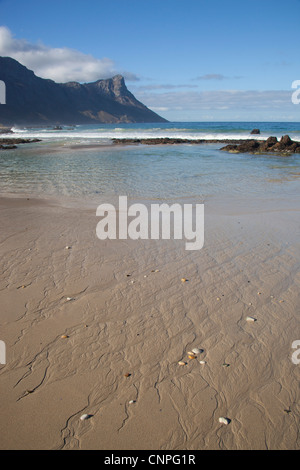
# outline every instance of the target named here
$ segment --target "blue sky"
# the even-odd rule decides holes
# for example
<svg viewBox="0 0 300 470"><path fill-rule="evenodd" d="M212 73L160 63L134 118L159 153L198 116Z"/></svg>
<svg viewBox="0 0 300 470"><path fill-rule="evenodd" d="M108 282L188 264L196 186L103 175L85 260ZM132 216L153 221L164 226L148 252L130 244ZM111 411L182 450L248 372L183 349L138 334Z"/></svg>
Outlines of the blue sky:
<svg viewBox="0 0 300 470"><path fill-rule="evenodd" d="M294 0L239 0L110 0L55 0L49 1L26 0L0 0L0 55L12 56L41 76L59 81L92 81L121 73L125 76L128 88L146 105L171 121L256 120L281 120L300 121L300 105L291 104L292 82L300 79L299 52L299 38L300 0Z"/></svg>

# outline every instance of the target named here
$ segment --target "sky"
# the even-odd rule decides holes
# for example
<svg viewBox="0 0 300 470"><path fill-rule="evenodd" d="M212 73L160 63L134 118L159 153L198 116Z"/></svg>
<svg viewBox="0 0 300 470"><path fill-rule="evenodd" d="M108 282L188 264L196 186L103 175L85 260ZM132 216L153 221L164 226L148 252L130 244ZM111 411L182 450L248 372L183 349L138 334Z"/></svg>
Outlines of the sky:
<svg viewBox="0 0 300 470"><path fill-rule="evenodd" d="M124 75L127 87L145 105L170 121L300 121L300 105L292 103L293 82L300 79L300 27L300 0L188 0L38 0L0 0L0 56L11 56L41 77L53 79L57 82L78 81L84 83L119 74Z"/></svg>

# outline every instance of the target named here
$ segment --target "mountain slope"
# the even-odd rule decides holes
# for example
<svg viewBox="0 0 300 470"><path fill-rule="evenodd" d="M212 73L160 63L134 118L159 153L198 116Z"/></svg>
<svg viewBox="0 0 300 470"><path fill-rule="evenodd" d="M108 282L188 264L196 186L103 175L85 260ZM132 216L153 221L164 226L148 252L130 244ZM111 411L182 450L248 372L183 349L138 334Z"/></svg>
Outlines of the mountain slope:
<svg viewBox="0 0 300 470"><path fill-rule="evenodd" d="M82 84L75 82L59 84L51 80L39 78L33 72L10 57L0 57L0 79L6 84L6 104L0 105L0 125L41 125L107 123L130 122L168 122L149 109L135 98L133 94L129 92L121 75L117 75L110 79L105 79L90 83Z"/></svg>

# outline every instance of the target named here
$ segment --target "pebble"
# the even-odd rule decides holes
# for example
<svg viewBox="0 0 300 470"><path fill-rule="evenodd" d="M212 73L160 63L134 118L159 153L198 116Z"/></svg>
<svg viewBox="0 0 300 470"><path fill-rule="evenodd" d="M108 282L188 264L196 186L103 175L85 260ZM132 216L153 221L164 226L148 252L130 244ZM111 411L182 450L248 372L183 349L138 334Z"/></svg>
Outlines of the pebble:
<svg viewBox="0 0 300 470"><path fill-rule="evenodd" d="M61 337L62 339L66 339L70 337L67 335L62 335Z"/></svg>
<svg viewBox="0 0 300 470"><path fill-rule="evenodd" d="M133 404L137 401L135 400L131 400L127 403L132 404Z"/></svg>
<svg viewBox="0 0 300 470"><path fill-rule="evenodd" d="M202 349L197 348L193 348L192 351L193 354L200 354L204 352L204 350Z"/></svg>
<svg viewBox="0 0 300 470"><path fill-rule="evenodd" d="M70 248L71 250L71 246L66 246L65 249L69 250Z"/></svg>
<svg viewBox="0 0 300 470"><path fill-rule="evenodd" d="M224 417L220 417L219 420L220 423L226 425L228 425L230 423L230 419Z"/></svg>
<svg viewBox="0 0 300 470"><path fill-rule="evenodd" d="M206 364L207 362L203 360L199 361L200 364Z"/></svg>
<svg viewBox="0 0 300 470"><path fill-rule="evenodd" d="M189 355L189 357L188 355L189 359L196 359L196 356L194 355Z"/></svg>
<svg viewBox="0 0 300 470"><path fill-rule="evenodd" d="M68 298L67 296L67 301L71 301L76 299L69 297Z"/></svg>
<svg viewBox="0 0 300 470"><path fill-rule="evenodd" d="M187 365L186 364L186 362L182 361L180 361L177 363L181 366Z"/></svg>
<svg viewBox="0 0 300 470"><path fill-rule="evenodd" d="M92 416L88 414L83 414L80 418L81 421L83 421L88 419Z"/></svg>
<svg viewBox="0 0 300 470"><path fill-rule="evenodd" d="M246 319L246 321L250 322L254 322L257 321L256 318L249 316L247 316Z"/></svg>
<svg viewBox="0 0 300 470"><path fill-rule="evenodd" d="M182 282L184 283L188 281L187 280L186 278L182 278L181 281Z"/></svg>
<svg viewBox="0 0 300 470"><path fill-rule="evenodd" d="M131 375L131 373L126 373L125 372L124 377L130 377Z"/></svg>

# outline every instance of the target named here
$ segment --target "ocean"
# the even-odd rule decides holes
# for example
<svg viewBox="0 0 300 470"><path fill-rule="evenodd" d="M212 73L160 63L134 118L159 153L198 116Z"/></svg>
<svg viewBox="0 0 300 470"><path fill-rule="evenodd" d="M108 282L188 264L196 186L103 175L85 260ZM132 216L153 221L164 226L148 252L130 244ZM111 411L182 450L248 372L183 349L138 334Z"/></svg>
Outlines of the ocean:
<svg viewBox="0 0 300 470"><path fill-rule="evenodd" d="M112 146L112 138L172 137L190 139L265 139L271 136L281 137L287 133L293 140L300 141L300 123L258 122L180 122L157 124L116 124L65 126L58 130L51 127L45 128L14 128L14 137L39 138L41 142L29 144L20 144L16 150L0 151L0 195L23 195L35 197L69 199L92 203L121 195L125 195L132 199L157 200L165 200L192 199L196 201L205 201L210 198L221 198L229 192L234 197L281 199L299 196L300 166L300 155L296 154L288 157L268 154L264 155L232 154L219 150L224 144L217 143L149 146L145 145ZM252 128L259 128L261 133L257 135L250 135Z"/></svg>

